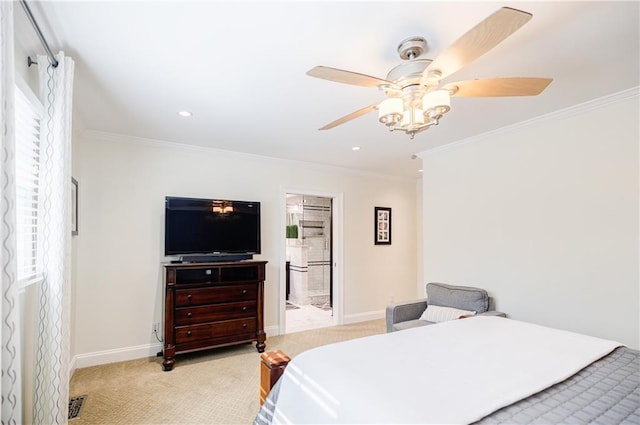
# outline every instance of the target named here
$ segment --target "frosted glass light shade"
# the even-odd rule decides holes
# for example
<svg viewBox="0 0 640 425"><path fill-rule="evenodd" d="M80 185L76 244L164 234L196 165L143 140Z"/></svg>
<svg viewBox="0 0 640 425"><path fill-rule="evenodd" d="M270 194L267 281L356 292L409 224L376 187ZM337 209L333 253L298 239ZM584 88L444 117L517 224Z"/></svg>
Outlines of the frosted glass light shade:
<svg viewBox="0 0 640 425"><path fill-rule="evenodd" d="M378 111L379 121L386 124L393 123L400 121L403 113L403 104L402 99L398 98L388 98L381 102L378 106Z"/></svg>
<svg viewBox="0 0 640 425"><path fill-rule="evenodd" d="M423 110L431 115L433 111L434 112L439 115L442 115L450 110L450 95L448 90L435 90L428 93L423 97L422 102Z"/></svg>
<svg viewBox="0 0 640 425"><path fill-rule="evenodd" d="M404 111L401 126L411 126L409 125L418 126L424 124L425 120L424 111L421 109L415 108L409 109L411 110ZM411 112L413 112L413 122L411 122Z"/></svg>

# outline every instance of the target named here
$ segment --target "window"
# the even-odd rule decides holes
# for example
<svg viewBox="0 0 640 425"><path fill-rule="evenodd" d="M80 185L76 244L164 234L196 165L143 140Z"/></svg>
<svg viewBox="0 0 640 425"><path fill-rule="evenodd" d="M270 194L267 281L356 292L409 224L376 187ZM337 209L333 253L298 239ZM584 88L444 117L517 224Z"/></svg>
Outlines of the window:
<svg viewBox="0 0 640 425"><path fill-rule="evenodd" d="M42 106L28 88L23 90L17 85L15 93L16 181L16 207L17 275L19 283L23 287L41 280L41 270L38 252L39 252L40 234L39 210L40 146L39 137Z"/></svg>

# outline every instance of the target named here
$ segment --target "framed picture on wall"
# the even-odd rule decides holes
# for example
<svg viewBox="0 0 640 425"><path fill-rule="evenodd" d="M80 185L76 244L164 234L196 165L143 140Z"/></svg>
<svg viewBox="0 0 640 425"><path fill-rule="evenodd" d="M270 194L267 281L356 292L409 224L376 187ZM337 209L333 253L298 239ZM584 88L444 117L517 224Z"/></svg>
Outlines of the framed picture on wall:
<svg viewBox="0 0 640 425"><path fill-rule="evenodd" d="M72 236L78 236L78 184L77 180L72 177L71 194L72 201L71 216L71 220Z"/></svg>
<svg viewBox="0 0 640 425"><path fill-rule="evenodd" d="M374 207L374 241L375 245L391 245L391 208L387 207Z"/></svg>

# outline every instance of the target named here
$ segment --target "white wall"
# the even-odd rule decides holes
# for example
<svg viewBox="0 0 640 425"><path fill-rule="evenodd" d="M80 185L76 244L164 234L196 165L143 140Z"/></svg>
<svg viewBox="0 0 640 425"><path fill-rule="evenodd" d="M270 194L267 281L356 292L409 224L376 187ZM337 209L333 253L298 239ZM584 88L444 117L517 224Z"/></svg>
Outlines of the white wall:
<svg viewBox="0 0 640 425"><path fill-rule="evenodd" d="M31 88L36 95L39 95L38 73L38 69L37 65L28 66L27 59L29 55L35 62L37 55L42 55L46 53L40 43L37 34L30 23L26 14L19 3L14 3L14 47L15 71Z"/></svg>
<svg viewBox="0 0 640 425"><path fill-rule="evenodd" d="M639 178L638 165L639 121L638 88L623 95L600 100L576 109L573 114L566 113L479 140L421 154L424 159L423 189L424 205L424 271L426 280L485 287L497 300L497 308L513 318L620 341L634 348L639 348L638 227Z"/></svg>
<svg viewBox="0 0 640 425"><path fill-rule="evenodd" d="M277 326L280 273L285 269L279 262L284 257L280 251L284 246L281 236L281 189L288 187L305 188L313 191L343 194L344 244L344 312L346 320L373 313L381 317L390 297L408 299L416 296L415 284L417 271L416 182L362 174L341 169L226 152L183 147L176 144L150 142L123 136L87 133L75 153L78 166L76 177L79 182L79 234L76 239L76 259L75 314L74 323L76 367L143 355L157 346L151 332L151 322L162 321L163 285L162 267L163 251L164 199L166 195L256 200L262 202L262 254L254 258L268 260L265 293L265 327L274 330ZM373 210L375 205L393 207L393 246L373 246Z"/></svg>

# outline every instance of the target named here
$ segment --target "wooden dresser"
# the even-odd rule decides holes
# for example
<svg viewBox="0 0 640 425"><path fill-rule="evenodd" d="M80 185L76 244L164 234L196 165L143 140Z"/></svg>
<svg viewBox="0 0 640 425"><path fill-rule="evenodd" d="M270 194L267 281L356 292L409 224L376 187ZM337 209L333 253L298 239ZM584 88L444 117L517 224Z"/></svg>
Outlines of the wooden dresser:
<svg viewBox="0 0 640 425"><path fill-rule="evenodd" d="M255 341L258 353L264 351L266 338L263 321L263 299L266 261L239 261L231 262L165 264L165 310L163 364L165 372L173 369L176 355L218 347Z"/></svg>

